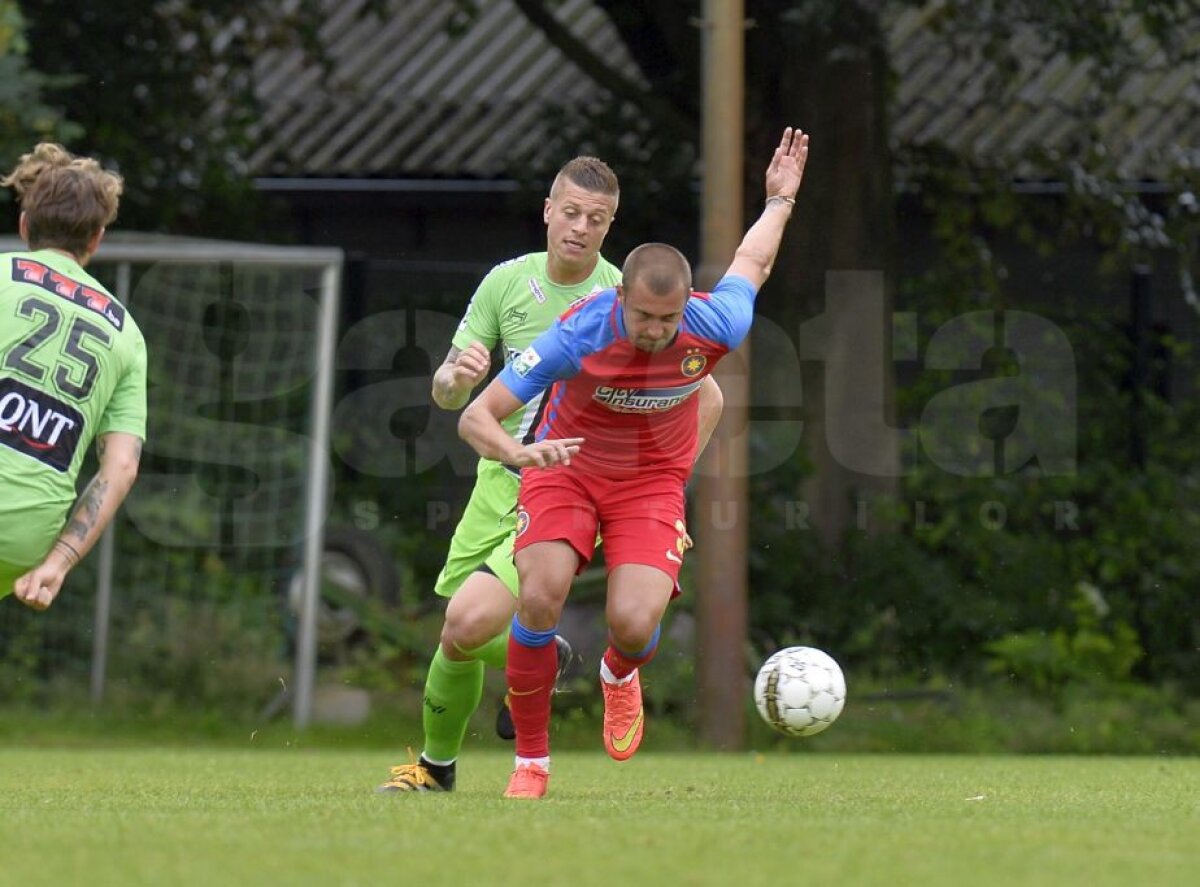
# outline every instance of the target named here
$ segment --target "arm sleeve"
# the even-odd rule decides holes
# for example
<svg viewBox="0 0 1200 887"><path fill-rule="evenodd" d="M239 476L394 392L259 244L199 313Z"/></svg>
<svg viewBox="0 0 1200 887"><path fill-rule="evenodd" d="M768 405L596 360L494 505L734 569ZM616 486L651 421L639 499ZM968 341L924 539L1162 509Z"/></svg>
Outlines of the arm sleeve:
<svg viewBox="0 0 1200 887"><path fill-rule="evenodd" d="M130 433L144 440L146 435L146 401L147 357L144 339L139 331L132 349L132 359L115 387L97 428L97 436L112 432Z"/></svg>
<svg viewBox="0 0 1200 887"><path fill-rule="evenodd" d="M481 342L490 352L501 338L500 322L502 298L504 294L504 284L494 268L482 280L469 302L452 340L452 345L464 351L474 341Z"/></svg>
<svg viewBox="0 0 1200 887"><path fill-rule="evenodd" d="M692 332L725 346L732 350L738 347L749 331L753 320L753 311L757 290L749 280L739 275L726 275L718 283L707 299L696 298L689 300L686 318Z"/></svg>
<svg viewBox="0 0 1200 887"><path fill-rule="evenodd" d="M575 375L579 369L579 356L576 351L577 347L563 321L559 319L501 371L498 377L509 390L523 402L527 403L558 380Z"/></svg>

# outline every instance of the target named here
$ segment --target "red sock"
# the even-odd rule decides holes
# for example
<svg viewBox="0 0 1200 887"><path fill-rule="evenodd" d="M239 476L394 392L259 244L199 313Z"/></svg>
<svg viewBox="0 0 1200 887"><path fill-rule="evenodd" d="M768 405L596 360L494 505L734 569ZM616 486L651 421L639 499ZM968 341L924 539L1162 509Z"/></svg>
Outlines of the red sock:
<svg viewBox="0 0 1200 887"><path fill-rule="evenodd" d="M539 758L549 756L548 730L550 717L550 700L557 668L557 650L554 642L535 648L518 642L515 631L509 637L506 673L509 692L509 704L516 736L516 756L527 758Z"/></svg>
<svg viewBox="0 0 1200 887"><path fill-rule="evenodd" d="M660 630L656 629L651 641L644 650L631 654L620 651L614 646L610 636L610 643L603 656L603 660L614 677L621 680L631 674L634 670L647 663L653 658L657 651Z"/></svg>

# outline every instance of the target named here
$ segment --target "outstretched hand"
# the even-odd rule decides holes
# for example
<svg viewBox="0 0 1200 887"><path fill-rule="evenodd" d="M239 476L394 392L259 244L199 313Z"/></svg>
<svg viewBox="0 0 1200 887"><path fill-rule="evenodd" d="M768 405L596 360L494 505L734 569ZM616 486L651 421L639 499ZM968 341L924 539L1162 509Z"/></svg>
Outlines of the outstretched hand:
<svg viewBox="0 0 1200 887"><path fill-rule="evenodd" d="M578 453L585 438L561 438L563 439L544 440L523 446L517 456L509 462L518 467L527 467L548 468L557 465L569 465L573 456Z"/></svg>
<svg viewBox="0 0 1200 887"><path fill-rule="evenodd" d="M778 197L794 199L800 187L808 154L809 136L798 128L786 127L780 142L775 150L766 172L765 180L767 198Z"/></svg>

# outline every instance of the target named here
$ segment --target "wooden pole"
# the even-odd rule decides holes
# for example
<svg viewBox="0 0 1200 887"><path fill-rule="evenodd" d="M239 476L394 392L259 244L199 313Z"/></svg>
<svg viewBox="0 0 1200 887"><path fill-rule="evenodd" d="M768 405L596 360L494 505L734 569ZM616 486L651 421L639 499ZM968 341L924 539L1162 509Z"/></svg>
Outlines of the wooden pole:
<svg viewBox="0 0 1200 887"><path fill-rule="evenodd" d="M733 751L744 743L747 682L745 651L748 630L747 555L748 536L747 481L747 421L749 356L748 343L722 361L715 376L724 393L724 414L699 469L693 492L692 512L698 585L696 670L698 683L700 736L705 745ZM743 234L744 52L744 0L705 0L702 43L703 85L702 151L703 163L701 258L695 285L709 290L728 266Z"/></svg>

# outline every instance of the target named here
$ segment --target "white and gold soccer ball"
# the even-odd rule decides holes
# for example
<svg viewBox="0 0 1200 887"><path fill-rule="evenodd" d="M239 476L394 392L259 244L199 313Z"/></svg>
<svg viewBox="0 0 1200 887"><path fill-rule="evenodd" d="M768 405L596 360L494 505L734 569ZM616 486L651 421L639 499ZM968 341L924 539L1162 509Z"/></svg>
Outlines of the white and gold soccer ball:
<svg viewBox="0 0 1200 887"><path fill-rule="evenodd" d="M759 714L774 729L791 736L809 736L822 732L836 720L844 707L846 688L844 676L838 663L825 652L811 647L797 646L779 650L764 662L755 680L754 697Z"/></svg>

